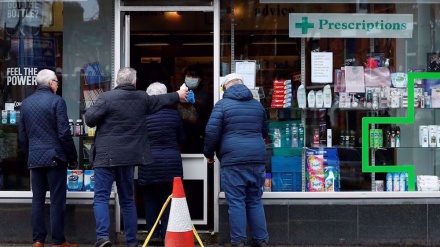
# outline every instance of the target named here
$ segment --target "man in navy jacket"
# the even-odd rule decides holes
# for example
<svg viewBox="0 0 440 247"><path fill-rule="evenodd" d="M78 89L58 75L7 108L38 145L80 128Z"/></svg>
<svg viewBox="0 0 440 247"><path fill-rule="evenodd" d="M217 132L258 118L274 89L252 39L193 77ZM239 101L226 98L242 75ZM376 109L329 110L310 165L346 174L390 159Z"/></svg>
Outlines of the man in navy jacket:
<svg viewBox="0 0 440 247"><path fill-rule="evenodd" d="M136 91L136 70L127 67L119 69L117 77L117 85L115 89L104 93L100 95L94 105L87 109L85 115L85 122L90 127L97 127L94 147L91 151L92 162L94 169L95 184L94 191L94 210L96 222L97 241L94 247L108 247L112 245L109 239L110 220L108 207L113 181L116 181L119 198L119 202L122 212L127 247L137 246L137 214L134 202L134 166L139 165L148 165L154 162L151 156L147 128L145 118L147 114L153 113L180 100L186 101L188 93L187 89L167 94L151 96L142 91Z"/></svg>
<svg viewBox="0 0 440 247"><path fill-rule="evenodd" d="M243 79L240 74L233 73L226 76L222 84L225 91L222 99L215 104L206 128L204 155L210 164L214 162L214 153L219 158L221 169L221 185L224 192L228 206L231 242L228 246L244 247L247 241L246 226L248 221L252 236L252 246L267 247L268 237L264 209L261 201L262 189L265 179L265 167L267 156L264 139L268 134L268 126L266 113L261 103L254 99L252 93L243 83Z"/></svg>
<svg viewBox="0 0 440 247"><path fill-rule="evenodd" d="M68 120L66 104L64 100L59 96L55 94L58 87L58 81L55 73L51 70L43 69L37 74L36 81L38 85L36 91L22 102L21 111L21 121L19 127L19 139L24 153L28 159L27 164L31 172L32 190L33 194L32 203L32 222L34 247L43 247L47 233L45 222L45 199L47 187L50 192L50 219L52 239L52 246L71 247L75 247L78 245L70 244L66 241L64 233L64 224L66 197L67 171L68 164L71 169L76 167L77 163L77 153L72 139Z"/></svg>

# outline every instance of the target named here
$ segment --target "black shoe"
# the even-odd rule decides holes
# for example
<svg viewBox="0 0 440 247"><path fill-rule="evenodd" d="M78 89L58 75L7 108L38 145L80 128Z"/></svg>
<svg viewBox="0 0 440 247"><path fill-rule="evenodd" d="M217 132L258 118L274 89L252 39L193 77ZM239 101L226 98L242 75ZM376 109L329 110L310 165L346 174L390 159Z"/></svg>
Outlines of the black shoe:
<svg viewBox="0 0 440 247"><path fill-rule="evenodd" d="M231 243L227 243L229 244L225 244L224 247L245 247L245 244L244 243L240 243L236 245L235 245Z"/></svg>
<svg viewBox="0 0 440 247"><path fill-rule="evenodd" d="M266 242L264 241L263 241L258 244L254 244L256 243L251 244L251 247L267 247L268 246Z"/></svg>
<svg viewBox="0 0 440 247"><path fill-rule="evenodd" d="M112 245L111 241L110 240L106 238L101 238L103 239L99 239L95 244L94 247L111 247Z"/></svg>

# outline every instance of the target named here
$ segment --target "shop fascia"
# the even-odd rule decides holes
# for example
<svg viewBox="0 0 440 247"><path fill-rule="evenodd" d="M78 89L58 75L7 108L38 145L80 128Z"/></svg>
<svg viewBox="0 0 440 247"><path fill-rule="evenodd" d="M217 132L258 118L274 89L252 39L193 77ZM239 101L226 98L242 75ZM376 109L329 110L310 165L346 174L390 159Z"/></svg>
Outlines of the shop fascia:
<svg viewBox="0 0 440 247"><path fill-rule="evenodd" d="M300 13L291 13L289 16L289 37L304 38L360 38L412 38L413 24L413 14L407 14L334 14L312 13L309 14Z"/></svg>

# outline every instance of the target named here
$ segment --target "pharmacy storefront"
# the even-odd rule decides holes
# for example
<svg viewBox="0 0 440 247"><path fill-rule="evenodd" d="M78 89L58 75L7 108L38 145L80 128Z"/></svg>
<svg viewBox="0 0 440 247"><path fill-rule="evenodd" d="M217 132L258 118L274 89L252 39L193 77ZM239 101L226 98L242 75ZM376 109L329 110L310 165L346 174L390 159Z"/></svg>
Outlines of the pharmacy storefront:
<svg viewBox="0 0 440 247"><path fill-rule="evenodd" d="M18 141L21 101L34 92L36 86L35 75L43 68L55 70L61 84L57 92L67 102L68 114L74 126L72 133L79 156L79 169L68 172L81 180L70 185L67 197L66 233L70 242L95 243L93 207L93 170L88 158L94 130L82 124L83 113L101 93L114 89L117 70L128 65L138 71L137 90L145 90L151 82L162 81L171 92L182 86L188 68L197 68L202 78L194 96L203 104L180 104L176 106L181 115L188 141L181 148L184 172L184 185L192 220L197 230L218 233L219 245L229 242L228 208L219 181L220 162L208 166L203 156L204 127L214 104L221 98L220 79L232 71L243 75L246 84L265 108L269 119L270 135L265 139L268 154L263 198L271 245L406 245L435 246L440 244L439 196L440 132L440 4L430 0L382 1L326 0L297 1L289 0L230 1L226 0L197 1L95 0L24 1L0 0L0 107L2 112L0 130L0 212L5 218L0 236L0 242L31 242L30 210L31 206L30 174ZM111 203L113 240L123 231L116 193L112 193ZM143 202L143 188L135 182L139 230L145 230L145 208Z"/></svg>

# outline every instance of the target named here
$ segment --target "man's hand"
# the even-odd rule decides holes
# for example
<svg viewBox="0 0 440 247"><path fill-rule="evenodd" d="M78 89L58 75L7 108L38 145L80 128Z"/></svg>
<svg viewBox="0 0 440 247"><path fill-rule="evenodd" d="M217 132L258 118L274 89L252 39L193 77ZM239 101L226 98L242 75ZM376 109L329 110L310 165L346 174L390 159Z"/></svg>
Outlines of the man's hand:
<svg viewBox="0 0 440 247"><path fill-rule="evenodd" d="M215 161L214 158L207 158L207 163L210 164L214 164Z"/></svg>
<svg viewBox="0 0 440 247"><path fill-rule="evenodd" d="M177 93L179 94L179 98L181 102L187 102L188 90L188 88L183 88L185 89L178 90Z"/></svg>
<svg viewBox="0 0 440 247"><path fill-rule="evenodd" d="M68 162L68 165L67 166L69 170L73 170L77 168L78 167L78 163L75 161L71 161L73 162Z"/></svg>

